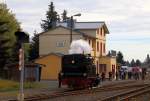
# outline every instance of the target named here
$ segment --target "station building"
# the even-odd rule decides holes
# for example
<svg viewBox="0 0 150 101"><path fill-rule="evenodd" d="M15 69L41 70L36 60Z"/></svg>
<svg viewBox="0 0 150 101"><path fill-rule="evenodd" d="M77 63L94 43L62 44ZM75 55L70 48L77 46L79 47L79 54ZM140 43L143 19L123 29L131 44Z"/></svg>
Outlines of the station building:
<svg viewBox="0 0 150 101"><path fill-rule="evenodd" d="M46 67L42 68L41 79L43 78L50 79L56 79L60 70L61 70L61 63L58 67L57 63L58 65L60 62L60 60L53 62L53 58L50 59L43 56L49 56L47 55L52 53L59 54L68 54L69 52L71 42L70 44L70 41L72 36L72 40L76 40L81 39L85 40L89 43L93 50L91 52L91 56L93 56L95 61L94 60L96 67L96 73L101 74L103 71L106 75L106 79L108 77L108 73L110 72L115 73L116 69L116 57L106 56L106 37L109 33L108 29L105 23L106 22L74 22L72 30L68 27L68 23L66 22L59 22L61 23L57 23L57 27L55 28L39 34L39 53L40 57L44 57L45 58L40 58L34 61L40 64L46 65ZM49 74L49 72L54 70L55 71L53 76ZM51 65L48 64L52 63L51 64Z"/></svg>

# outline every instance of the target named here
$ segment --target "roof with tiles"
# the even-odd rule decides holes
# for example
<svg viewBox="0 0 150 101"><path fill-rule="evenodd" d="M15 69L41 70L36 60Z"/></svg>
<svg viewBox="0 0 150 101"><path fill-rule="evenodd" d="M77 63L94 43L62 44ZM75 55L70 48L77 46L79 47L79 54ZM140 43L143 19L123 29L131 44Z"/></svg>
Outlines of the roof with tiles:
<svg viewBox="0 0 150 101"><path fill-rule="evenodd" d="M95 29L102 28L104 25L104 28L107 34L108 33L109 34L108 28L107 27L105 23L106 22L100 22L96 21L98 22L74 22L74 29ZM56 24L58 25L56 26L61 26L68 27L67 22L60 22Z"/></svg>
<svg viewBox="0 0 150 101"><path fill-rule="evenodd" d="M39 33L39 35L41 35L45 33L56 29L60 27L65 29L70 30L70 28L68 27L66 27L62 25L57 25L56 27L47 31ZM86 34L76 29L71 30L82 35Z"/></svg>

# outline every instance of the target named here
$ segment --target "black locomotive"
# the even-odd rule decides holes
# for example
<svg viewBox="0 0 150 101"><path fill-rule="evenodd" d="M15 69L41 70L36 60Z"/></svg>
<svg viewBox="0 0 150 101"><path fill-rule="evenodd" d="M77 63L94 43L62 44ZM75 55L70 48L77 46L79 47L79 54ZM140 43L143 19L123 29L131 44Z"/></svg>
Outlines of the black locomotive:
<svg viewBox="0 0 150 101"><path fill-rule="evenodd" d="M62 70L60 74L61 74L61 84L64 85L68 85L68 87L77 88L84 88L89 87L95 85L96 77L96 68L94 62L93 64L94 60L90 55L78 54L72 54L68 55L64 55L62 58Z"/></svg>

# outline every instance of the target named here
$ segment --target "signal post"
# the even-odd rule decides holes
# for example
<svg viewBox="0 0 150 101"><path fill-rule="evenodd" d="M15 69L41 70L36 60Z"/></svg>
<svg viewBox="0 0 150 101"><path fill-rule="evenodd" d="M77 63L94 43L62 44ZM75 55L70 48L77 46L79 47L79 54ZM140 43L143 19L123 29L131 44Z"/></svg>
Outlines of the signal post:
<svg viewBox="0 0 150 101"><path fill-rule="evenodd" d="M29 41L29 35L28 35L25 33L20 30L22 29L18 29L17 33L16 31L15 33L19 47L19 63L20 77L20 90L18 96L18 100L20 101L24 101L24 88L23 90L24 86L24 43L28 43Z"/></svg>

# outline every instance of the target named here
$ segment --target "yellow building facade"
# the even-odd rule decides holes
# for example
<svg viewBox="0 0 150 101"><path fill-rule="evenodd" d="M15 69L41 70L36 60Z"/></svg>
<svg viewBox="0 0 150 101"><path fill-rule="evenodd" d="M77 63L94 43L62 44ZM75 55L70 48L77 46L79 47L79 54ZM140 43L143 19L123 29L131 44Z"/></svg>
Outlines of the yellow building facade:
<svg viewBox="0 0 150 101"><path fill-rule="evenodd" d="M51 53L49 54L48 54L39 58L35 60L35 63L41 64L45 66L42 67L41 74L41 80L57 80L58 78L58 73L60 72L61 68L61 59L62 55L61 54Z"/></svg>
<svg viewBox="0 0 150 101"><path fill-rule="evenodd" d="M100 74L103 72L106 74L106 79L108 76L108 72L112 72L112 68L115 68L116 71L116 59L111 57L107 57L106 54L106 37L109 32L104 22L75 22L74 27L72 31L72 40L76 40L81 39L85 40L89 43L93 50L91 52L91 56L94 57L96 68L96 73ZM39 55L42 56L46 55L50 53L56 53L67 54L69 53L70 45L70 39L71 33L70 35L70 30L67 26L66 23L59 23L57 27L53 29L46 32L40 33L39 40ZM55 68L58 68L57 72L58 71L60 70L61 66L59 67L55 65ZM42 72L48 73L50 75L46 69L45 71L43 67L42 69L44 70ZM104 65L106 69L105 70L104 72L102 68L105 68L102 66ZM57 64L60 62L58 61L56 62L59 62L55 64ZM50 69L52 69L51 67ZM58 75L57 73L56 75ZM114 70L113 71L114 73ZM46 74L45 75L46 77Z"/></svg>
<svg viewBox="0 0 150 101"><path fill-rule="evenodd" d="M103 74L101 73L104 72L106 76L107 79L109 76L109 72L112 72L113 77L115 77L116 69L116 58L115 57L103 56L101 57L100 58L99 69L96 71L99 71L99 74Z"/></svg>

